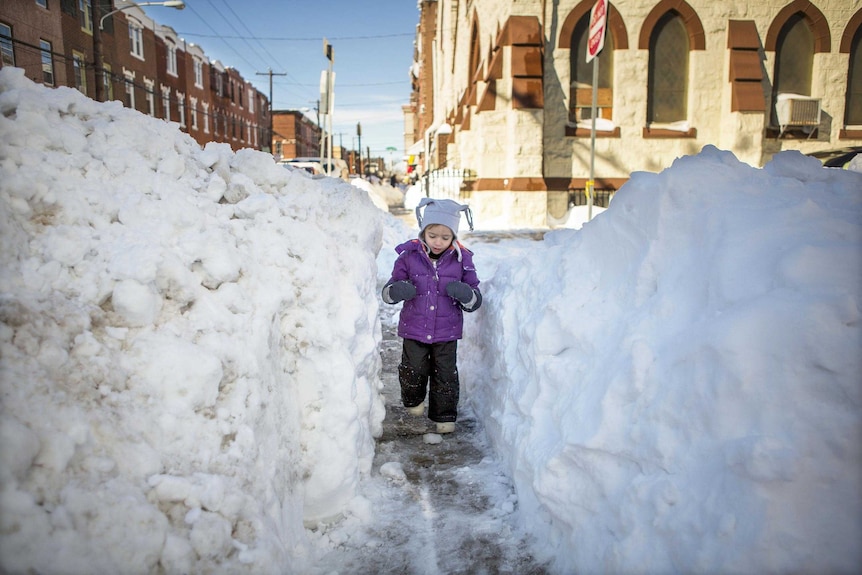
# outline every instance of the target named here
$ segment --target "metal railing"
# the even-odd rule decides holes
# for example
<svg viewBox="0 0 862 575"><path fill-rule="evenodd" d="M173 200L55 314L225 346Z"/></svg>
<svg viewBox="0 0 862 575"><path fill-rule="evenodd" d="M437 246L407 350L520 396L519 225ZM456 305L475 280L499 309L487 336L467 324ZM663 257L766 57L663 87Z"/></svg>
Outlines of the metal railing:
<svg viewBox="0 0 862 575"><path fill-rule="evenodd" d="M616 190L609 189L593 189L593 205L600 207L607 208ZM582 188L578 189L570 189L568 202L569 206L583 206L588 205L588 199L585 189Z"/></svg>
<svg viewBox="0 0 862 575"><path fill-rule="evenodd" d="M446 198L456 200L460 199L464 181L471 181L475 179L475 172L468 169L442 168L427 172L420 181L423 195L427 197L442 198Z"/></svg>

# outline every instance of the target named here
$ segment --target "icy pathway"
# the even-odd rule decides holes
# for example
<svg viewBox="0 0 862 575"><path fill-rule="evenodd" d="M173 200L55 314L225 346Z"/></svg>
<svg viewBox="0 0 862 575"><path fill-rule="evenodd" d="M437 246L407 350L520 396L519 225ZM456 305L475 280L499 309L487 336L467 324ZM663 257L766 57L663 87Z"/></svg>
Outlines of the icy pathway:
<svg viewBox="0 0 862 575"><path fill-rule="evenodd" d="M369 500L371 509L363 522L351 517L322 531L321 536L330 539L334 548L319 565L324 573L341 575L357 573L434 575L441 574L498 574L539 575L547 572L531 556L525 535L516 529L517 500L511 483L493 454L463 392L456 432L445 436L433 434L433 423L423 417L410 416L401 405L397 374L401 343L394 332L398 306L385 306L382 310L383 345L382 349L384 393L387 413L382 437L378 439L372 475L363 485L363 496Z"/></svg>

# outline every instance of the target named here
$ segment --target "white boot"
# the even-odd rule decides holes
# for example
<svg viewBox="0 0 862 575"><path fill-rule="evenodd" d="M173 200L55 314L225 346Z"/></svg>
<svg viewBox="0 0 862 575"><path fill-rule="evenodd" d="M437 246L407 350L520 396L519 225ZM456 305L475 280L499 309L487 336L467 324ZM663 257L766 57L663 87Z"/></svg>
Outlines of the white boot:
<svg viewBox="0 0 862 575"><path fill-rule="evenodd" d="M436 430L438 434L446 434L451 433L455 431L455 422L437 422L436 425Z"/></svg>
<svg viewBox="0 0 862 575"><path fill-rule="evenodd" d="M416 416L422 416L424 413L424 404L420 403L419 405L406 408L409 415Z"/></svg>

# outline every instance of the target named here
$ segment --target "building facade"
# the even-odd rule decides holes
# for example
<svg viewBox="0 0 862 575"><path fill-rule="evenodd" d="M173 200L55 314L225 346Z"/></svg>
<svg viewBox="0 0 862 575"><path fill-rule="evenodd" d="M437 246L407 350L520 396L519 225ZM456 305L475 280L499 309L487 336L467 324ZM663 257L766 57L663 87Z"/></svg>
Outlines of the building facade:
<svg viewBox="0 0 862 575"><path fill-rule="evenodd" d="M277 160L304 157L320 157L320 150L321 128L300 110L275 110L273 114L273 144L274 156Z"/></svg>
<svg viewBox="0 0 862 575"><path fill-rule="evenodd" d="M404 110L413 129L414 149L420 149L428 170L456 170L471 176L461 183L458 196L469 201L479 220L490 226L545 226L564 216L569 206L581 202L589 182L594 182L596 192L613 193L636 171L661 171L680 156L697 153L708 144L732 151L743 161L759 167L781 150L796 149L805 153L862 144L862 0L763 0L759 2L699 0L619 0L609 4L604 48L597 59L595 156L592 144L593 63L585 63L590 12L596 0L420 0L411 102Z"/></svg>
<svg viewBox="0 0 862 575"><path fill-rule="evenodd" d="M48 86L69 86L97 100L116 100L143 113L176 123L202 145L211 141L229 143L234 150L242 148L269 150L269 103L267 97L255 88L235 70L208 59L202 47L186 42L170 27L158 24L133 2L106 0L3 0L0 6L0 65L22 67L27 77Z"/></svg>

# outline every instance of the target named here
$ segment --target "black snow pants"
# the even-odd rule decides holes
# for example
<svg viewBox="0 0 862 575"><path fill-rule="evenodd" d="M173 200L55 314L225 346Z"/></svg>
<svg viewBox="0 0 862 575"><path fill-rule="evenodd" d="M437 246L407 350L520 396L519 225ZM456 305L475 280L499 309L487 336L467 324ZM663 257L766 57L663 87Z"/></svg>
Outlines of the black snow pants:
<svg viewBox="0 0 862 575"><path fill-rule="evenodd" d="M413 407L422 404L427 392L429 401L428 418L436 422L455 422L457 418L457 407L459 399L459 378L457 368L457 341L452 341L429 344L409 339L403 339L402 359L398 369L402 400L404 407Z"/></svg>

